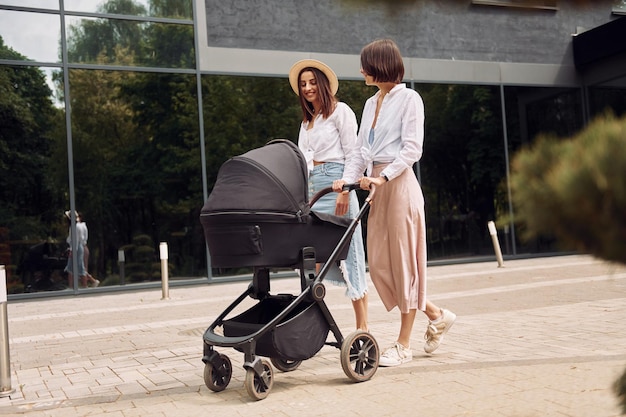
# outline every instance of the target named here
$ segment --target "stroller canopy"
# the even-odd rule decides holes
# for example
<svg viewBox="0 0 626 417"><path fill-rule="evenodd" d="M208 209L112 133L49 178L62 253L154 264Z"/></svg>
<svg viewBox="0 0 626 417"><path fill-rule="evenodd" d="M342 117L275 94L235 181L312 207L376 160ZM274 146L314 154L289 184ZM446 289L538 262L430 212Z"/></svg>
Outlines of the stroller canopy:
<svg viewBox="0 0 626 417"><path fill-rule="evenodd" d="M264 146L234 157L228 160L221 166L216 183L202 210L205 214L220 212L260 212L291 213L300 216L309 212L307 188L308 176L306 162L298 147L291 141L282 139L272 141Z"/></svg>

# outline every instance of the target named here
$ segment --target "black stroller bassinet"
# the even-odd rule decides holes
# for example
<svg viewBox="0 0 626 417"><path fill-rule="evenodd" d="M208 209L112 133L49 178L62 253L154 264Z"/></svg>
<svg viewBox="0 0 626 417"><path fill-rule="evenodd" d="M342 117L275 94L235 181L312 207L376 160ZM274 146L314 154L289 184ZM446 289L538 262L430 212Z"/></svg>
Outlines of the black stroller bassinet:
<svg viewBox="0 0 626 417"><path fill-rule="evenodd" d="M253 282L206 330L203 337L205 371L204 378L206 386L213 391L222 391L229 384L232 373L231 363L227 356L214 350L214 346L231 347L244 353L245 387L251 397L258 400L267 396L273 384L274 373L269 362L260 357L268 357L273 365L281 371L293 371L305 360L311 358L326 344L340 348L342 368L348 377L356 382L370 379L377 370L379 354L376 341L368 332L358 331L344 339L323 299L325 295L323 278L333 264L346 257L350 240L358 222L369 207L369 199L355 220L316 212L310 207L319 197L333 190L328 189L309 201L307 168L303 155L295 144L287 140L275 140L262 147L230 159L223 164L212 192L201 211L201 220L213 267L253 267ZM294 268L299 271L302 291L299 295L286 294L270 295L270 269L278 267ZM247 297L259 300L253 307L234 317L226 317ZM336 342L326 342L329 330L335 335ZM317 273L316 263L325 263Z"/></svg>
<svg viewBox="0 0 626 417"><path fill-rule="evenodd" d="M265 147L255 149L226 161L219 170L217 182L201 212L201 219L210 253L212 266L217 267L295 267L298 263L300 248L308 246L316 248L317 261L326 261L350 224L350 219L310 211L307 187L307 168L303 156L295 144L289 141L273 141ZM347 244L337 259L345 259L348 248Z"/></svg>

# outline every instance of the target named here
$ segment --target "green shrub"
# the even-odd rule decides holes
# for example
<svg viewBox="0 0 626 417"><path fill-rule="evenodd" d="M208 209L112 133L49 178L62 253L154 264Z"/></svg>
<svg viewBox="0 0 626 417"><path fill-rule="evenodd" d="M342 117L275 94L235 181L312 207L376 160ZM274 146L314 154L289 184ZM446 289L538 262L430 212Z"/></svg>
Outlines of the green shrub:
<svg viewBox="0 0 626 417"><path fill-rule="evenodd" d="M619 400L621 405L622 413L626 414L626 370L619 379L615 381L614 386L614 390Z"/></svg>
<svg viewBox="0 0 626 417"><path fill-rule="evenodd" d="M626 118L620 119L608 115L592 122L588 127L573 138L565 140L546 136L538 138L532 147L524 149L514 156L512 164L511 187L516 216L523 237L528 238L544 235L554 236L565 248L592 254L602 259L626 263L626 178Z"/></svg>

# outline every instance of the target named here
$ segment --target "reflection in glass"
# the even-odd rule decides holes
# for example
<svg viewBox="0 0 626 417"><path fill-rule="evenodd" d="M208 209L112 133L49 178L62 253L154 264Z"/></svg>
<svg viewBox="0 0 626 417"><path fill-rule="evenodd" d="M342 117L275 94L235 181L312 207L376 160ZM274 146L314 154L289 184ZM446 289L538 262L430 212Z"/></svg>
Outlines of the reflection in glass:
<svg viewBox="0 0 626 417"><path fill-rule="evenodd" d="M68 58L71 63L90 63L135 66L143 66L173 68L195 68L193 25L153 23L113 19L102 19L67 17L68 30Z"/></svg>
<svg viewBox="0 0 626 417"><path fill-rule="evenodd" d="M4 40L4 44L19 54L9 59L24 60L30 60L42 62L60 62L59 42L60 36L60 16L52 14L45 14L30 12L22 12L7 10L0 10L0 36Z"/></svg>
<svg viewBox="0 0 626 417"><path fill-rule="evenodd" d="M501 194L500 189L506 177L506 171L500 114L500 95L497 87L489 86L452 85L427 84L416 88L423 98L426 115L424 147L424 154L419 164L422 186L427 203L426 208L429 259L483 255L492 252L487 227L488 221L495 219L498 212L507 206L506 195Z"/></svg>
<svg viewBox="0 0 626 417"><path fill-rule="evenodd" d="M582 97L579 89L527 87L506 87L505 91L507 115L506 116L510 160L514 157L515 153L523 146L531 145L541 135L552 135L563 138L568 138L578 133L583 126ZM530 241L519 240L515 242L519 253L538 253L555 252L560 250L553 236L541 236ZM519 237L524 235L523 231L518 231L514 234Z"/></svg>
<svg viewBox="0 0 626 417"><path fill-rule="evenodd" d="M201 169L197 103L194 75L165 74L75 69L70 71L70 88L72 100L72 117L76 206L87 218L89 226L90 272L104 286L160 280L159 242L168 242L171 278L200 276L205 270L205 251L199 220L199 213L202 203ZM124 277L120 273L118 251L125 253Z"/></svg>
<svg viewBox="0 0 626 417"><path fill-rule="evenodd" d="M0 66L0 148L2 152L2 163L0 167L0 246L0 263L7 266L8 292L14 293L65 288L62 273L54 259L62 256L58 250L63 244L65 238L64 223L57 209L67 190L67 150L64 143L66 135L63 111L54 105L45 72L37 67L19 66ZM7 54L6 49L0 46L0 54Z"/></svg>
<svg viewBox="0 0 626 417"><path fill-rule="evenodd" d="M9 6L28 7L43 9L58 10L59 8L59 4L58 0L2 0L1 4Z"/></svg>
<svg viewBox="0 0 626 417"><path fill-rule="evenodd" d="M132 2L116 2L112 1L98 2L91 0L65 0L64 5L67 12L105 13L110 14L119 14L135 16L146 16L185 19L192 19L192 0L169 0L156 2L147 0L136 0Z"/></svg>
<svg viewBox="0 0 626 417"><path fill-rule="evenodd" d="M620 117L626 114L626 89L619 87L618 83L615 87L607 86L595 86L589 88L590 115L592 119L608 111L612 112L615 116Z"/></svg>
<svg viewBox="0 0 626 417"><path fill-rule="evenodd" d="M525 111L527 112L528 130L528 136L531 141L541 134L551 134L561 137L571 137L581 130L583 126L582 113L582 97L579 89L572 89L546 88L542 89L536 88L528 91L530 98L525 94L524 99L526 104Z"/></svg>
<svg viewBox="0 0 626 417"><path fill-rule="evenodd" d="M51 93L50 98L54 106L60 108L64 107L63 92L59 90L60 85L54 81L62 79L62 70L57 68L47 67L43 67L40 69L45 76L47 85L50 89Z"/></svg>

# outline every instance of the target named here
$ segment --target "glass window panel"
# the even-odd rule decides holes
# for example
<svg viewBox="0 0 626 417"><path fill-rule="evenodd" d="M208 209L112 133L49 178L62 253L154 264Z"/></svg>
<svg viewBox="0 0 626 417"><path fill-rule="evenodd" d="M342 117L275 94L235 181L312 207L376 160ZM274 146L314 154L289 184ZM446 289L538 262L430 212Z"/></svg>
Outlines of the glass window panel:
<svg viewBox="0 0 626 417"><path fill-rule="evenodd" d="M65 242L67 229L62 217L63 196L67 194L67 149L66 145L65 116L63 109L54 105L45 70L32 66L0 66L0 136L0 147L3 153L0 168L0 200L2 204L0 211L0 263L6 265L7 270L8 292L15 293L64 289L66 282L63 275Z"/></svg>
<svg viewBox="0 0 626 417"><path fill-rule="evenodd" d="M202 201L201 163L195 75L163 74L136 72L72 69L70 73L70 87L72 102L72 144L74 152L74 172L77 209L83 213L89 226L90 272L106 286L122 284L117 252L121 250L125 253L124 283L160 281L159 242L168 242L171 279L203 276L206 271L205 247L199 217Z"/></svg>
<svg viewBox="0 0 626 417"><path fill-rule="evenodd" d="M497 87L484 86L429 84L416 86L424 101L426 116L425 125L424 154L419 164L419 172L426 203L427 235L429 259L439 259L483 255L493 253L487 226L488 221L496 219L497 212L507 204L506 195L502 195L499 188L506 176L503 136L502 132L500 95Z"/></svg>
<svg viewBox="0 0 626 417"><path fill-rule="evenodd" d="M98 2L91 0L65 0L65 10L69 12L104 13L113 14L119 14L135 16L146 16L185 19L192 19L192 0L171 0L159 1L137 0L133 2L123 3L124 8L117 8L118 4L114 2Z"/></svg>
<svg viewBox="0 0 626 417"><path fill-rule="evenodd" d="M60 62L59 40L60 36L60 16L53 14L46 14L30 12L23 12L7 10L0 10L0 35L3 39L5 45L11 48L19 54L8 59L25 60L32 60L42 62Z"/></svg>
<svg viewBox="0 0 626 417"><path fill-rule="evenodd" d="M164 24L101 18L97 19L89 18L67 17L68 53L69 61L75 63L107 64L129 66L142 66L176 68L195 68L195 55L193 31L193 25Z"/></svg>
<svg viewBox="0 0 626 417"><path fill-rule="evenodd" d="M59 0L1 0L0 5L38 8L42 9L59 10Z"/></svg>
<svg viewBox="0 0 626 417"><path fill-rule="evenodd" d="M601 115L607 112L612 112L616 117L620 117L626 114L626 86L626 79L622 79L622 83L617 83L613 86L609 85L605 85L589 87L589 94L590 114L592 119Z"/></svg>
<svg viewBox="0 0 626 417"><path fill-rule="evenodd" d="M522 146L531 145L539 135L546 134L564 138L572 137L583 128L581 93L578 89L528 87L505 87L505 94L509 153L511 161ZM517 253L539 253L558 252L561 248L552 236L544 235L528 241L521 239L523 231L516 226L516 243Z"/></svg>

